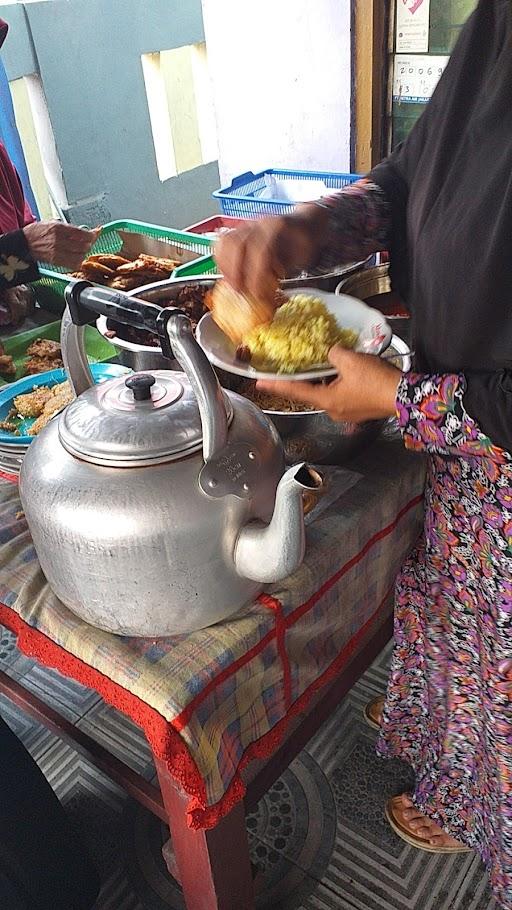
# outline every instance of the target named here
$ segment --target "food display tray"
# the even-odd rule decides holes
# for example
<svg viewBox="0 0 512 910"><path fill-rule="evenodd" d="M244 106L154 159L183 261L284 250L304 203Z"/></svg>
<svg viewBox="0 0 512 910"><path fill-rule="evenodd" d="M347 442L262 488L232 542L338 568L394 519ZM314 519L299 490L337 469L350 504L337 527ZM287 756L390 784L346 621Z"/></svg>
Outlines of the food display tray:
<svg viewBox="0 0 512 910"><path fill-rule="evenodd" d="M28 347L37 339L46 339L56 341L60 341L60 320L2 339L2 344L5 354L12 356L16 367L16 374L11 377L0 377L0 387L21 379L25 377L25 364ZM102 337L94 327L87 326L85 330L85 344L89 362L105 362L117 357L117 350L108 340Z"/></svg>
<svg viewBox="0 0 512 910"><path fill-rule="evenodd" d="M103 226L90 254L125 254L130 258L134 258L142 252L152 255L176 259L185 264L192 263L200 257L205 257L210 253L212 245L210 238L197 234L131 220L122 220L109 223ZM70 277L67 270L41 263L40 268L41 278L33 285L39 305L46 310L61 315L64 308L64 292Z"/></svg>

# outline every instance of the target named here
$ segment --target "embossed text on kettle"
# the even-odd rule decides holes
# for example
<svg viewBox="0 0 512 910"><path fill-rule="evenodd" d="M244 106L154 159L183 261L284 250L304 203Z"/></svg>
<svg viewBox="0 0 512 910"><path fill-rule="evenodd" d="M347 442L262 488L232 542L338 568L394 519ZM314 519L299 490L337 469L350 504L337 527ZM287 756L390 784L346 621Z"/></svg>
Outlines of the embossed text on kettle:
<svg viewBox="0 0 512 910"><path fill-rule="evenodd" d="M218 464L221 469L225 471L230 480L236 481L246 476L246 468L242 463L239 457L234 453L230 453L230 454L222 456L219 460Z"/></svg>

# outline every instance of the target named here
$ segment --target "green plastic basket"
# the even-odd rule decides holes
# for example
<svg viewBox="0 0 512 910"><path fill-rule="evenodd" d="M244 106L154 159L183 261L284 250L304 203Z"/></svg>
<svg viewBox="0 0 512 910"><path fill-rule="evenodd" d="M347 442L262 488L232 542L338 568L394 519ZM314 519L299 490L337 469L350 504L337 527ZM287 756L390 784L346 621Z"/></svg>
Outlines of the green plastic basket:
<svg viewBox="0 0 512 910"><path fill-rule="evenodd" d="M209 255L210 256L204 256L192 262L183 265L176 268L173 277L178 278L182 278L207 275L218 275L218 269L213 256Z"/></svg>
<svg viewBox="0 0 512 910"><path fill-rule="evenodd" d="M90 255L99 254L118 254L124 245L120 231L136 234L154 239L198 254L198 257L207 258L206 254L211 251L211 240L204 236L136 221L124 220L109 223L103 226L97 240L91 250ZM64 292L69 280L69 274L66 270L42 263L40 267L41 278L33 284L40 307L61 316L64 308ZM192 266L197 260L180 267Z"/></svg>

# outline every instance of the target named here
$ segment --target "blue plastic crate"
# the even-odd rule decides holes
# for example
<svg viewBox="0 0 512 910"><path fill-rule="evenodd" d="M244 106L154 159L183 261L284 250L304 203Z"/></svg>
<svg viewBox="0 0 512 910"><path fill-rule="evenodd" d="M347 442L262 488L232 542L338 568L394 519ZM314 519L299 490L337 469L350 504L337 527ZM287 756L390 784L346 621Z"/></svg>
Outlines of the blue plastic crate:
<svg viewBox="0 0 512 910"><path fill-rule="evenodd" d="M272 175L281 180L305 181L320 180L330 189L337 190L353 183L360 179L360 175L296 170L268 169L256 174L249 172L234 178L230 186L214 192L213 196L219 203L221 211L224 215L247 218L256 218L266 215L282 214L288 212L294 208L295 203L258 197L266 185L265 179L266 175Z"/></svg>

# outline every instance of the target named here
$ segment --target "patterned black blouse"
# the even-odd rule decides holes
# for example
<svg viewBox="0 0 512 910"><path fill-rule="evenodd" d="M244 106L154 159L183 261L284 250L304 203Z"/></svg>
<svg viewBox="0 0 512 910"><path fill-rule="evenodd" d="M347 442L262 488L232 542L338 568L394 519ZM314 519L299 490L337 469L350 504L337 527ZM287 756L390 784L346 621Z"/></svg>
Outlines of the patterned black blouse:
<svg viewBox="0 0 512 910"><path fill-rule="evenodd" d="M40 277L37 263L31 258L23 229L4 234L0 236L0 291L35 281Z"/></svg>

